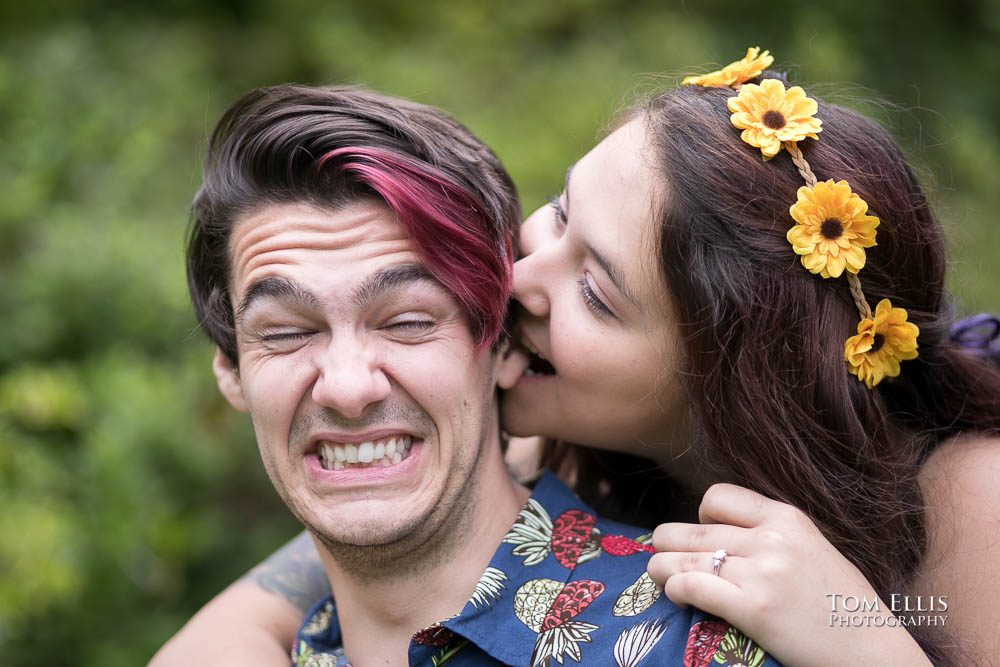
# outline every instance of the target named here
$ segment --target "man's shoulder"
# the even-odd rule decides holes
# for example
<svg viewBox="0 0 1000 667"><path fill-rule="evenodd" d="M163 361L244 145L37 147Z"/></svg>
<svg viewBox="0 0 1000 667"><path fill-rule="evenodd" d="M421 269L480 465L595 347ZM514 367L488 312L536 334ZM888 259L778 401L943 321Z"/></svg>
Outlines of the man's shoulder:
<svg viewBox="0 0 1000 667"><path fill-rule="evenodd" d="M530 664L561 662L570 657L585 664L630 665L683 665L687 667L723 667L727 665L750 667L773 667L777 665L757 644L726 622L693 608L676 606L653 582L645 570L645 551L636 551L623 537L612 542L615 546L576 564L563 581L542 576L529 579L518 587L513 599L513 610L522 623L535 632ZM621 537L627 533L612 533Z"/></svg>
<svg viewBox="0 0 1000 667"><path fill-rule="evenodd" d="M727 622L694 608L677 606L653 582L646 572L647 553L633 550L626 526L624 532L608 533L617 539L605 541L605 547L598 556L577 566L565 586L564 596L579 605L590 599L587 610L576 617L577 622L592 627L594 645L589 654L604 653L608 664L627 665L678 665L702 667L722 667L728 665L748 667L774 667L778 664L756 643Z"/></svg>
<svg viewBox="0 0 1000 667"><path fill-rule="evenodd" d="M527 630L534 633L530 664L546 660L560 662L570 657L585 664L633 665L678 664L720 667L727 664L774 665L756 645L726 623L694 609L679 607L669 600L646 573L646 564L653 551L650 531L601 518L552 475L541 477L534 493L503 540L490 569L506 578L509 592L500 595L496 609L509 608L518 619L517 628L509 626L513 638ZM508 664L519 664L517 659L507 659ZM505 651L505 658L516 657Z"/></svg>
<svg viewBox="0 0 1000 667"><path fill-rule="evenodd" d="M307 611L292 648L291 658L293 666L298 667L321 665L328 667L350 666L343 652L335 601L330 594L317 602Z"/></svg>

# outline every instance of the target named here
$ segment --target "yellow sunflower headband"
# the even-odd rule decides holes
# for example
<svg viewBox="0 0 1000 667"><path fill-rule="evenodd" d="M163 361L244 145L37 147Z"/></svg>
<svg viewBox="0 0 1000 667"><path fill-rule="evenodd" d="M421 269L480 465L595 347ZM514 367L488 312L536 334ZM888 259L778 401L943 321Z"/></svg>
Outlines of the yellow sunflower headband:
<svg viewBox="0 0 1000 667"><path fill-rule="evenodd" d="M851 372L870 389L887 377L897 377L900 372L900 361L917 358L918 327L908 321L905 309L892 307L889 299L881 300L873 313L865 297L857 274L865 265L866 249L876 245L875 237L879 219L868 214L868 204L857 195L844 180L819 182L797 143L808 138L817 139L823 122L815 116L818 106L798 85L787 89L779 79L763 79L759 85L746 82L759 77L775 60L768 52L755 47L748 49L745 57L715 72L683 79L681 84L734 89L738 94L728 99L732 125L741 130L741 140L760 149L764 160L769 160L785 149L807 184L797 191L797 201L788 209L795 224L785 235L805 268L823 278L836 278L846 271L851 294L861 316L856 333L845 342L845 359Z"/></svg>

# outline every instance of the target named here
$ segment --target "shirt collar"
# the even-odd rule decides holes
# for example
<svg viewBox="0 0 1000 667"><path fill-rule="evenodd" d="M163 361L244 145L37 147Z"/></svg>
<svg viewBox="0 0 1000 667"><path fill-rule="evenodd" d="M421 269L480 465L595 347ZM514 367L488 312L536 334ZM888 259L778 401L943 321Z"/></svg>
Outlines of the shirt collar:
<svg viewBox="0 0 1000 667"><path fill-rule="evenodd" d="M530 664L538 629L531 629L518 614L529 616L522 603L531 586L560 586L569 581L578 562L587 557L591 523L582 530L573 525L579 517L585 523L596 520L596 514L552 473L546 471L539 479L528 502L498 548L476 587L472 597L460 614L441 625L466 638L500 662L513 665ZM553 518L560 525L553 531ZM544 582L540 584L528 584L534 581Z"/></svg>

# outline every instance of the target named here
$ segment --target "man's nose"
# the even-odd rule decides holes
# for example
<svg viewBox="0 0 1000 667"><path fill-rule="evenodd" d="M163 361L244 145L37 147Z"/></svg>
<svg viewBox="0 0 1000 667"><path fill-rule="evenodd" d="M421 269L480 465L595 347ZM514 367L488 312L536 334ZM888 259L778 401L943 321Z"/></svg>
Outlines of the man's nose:
<svg viewBox="0 0 1000 667"><path fill-rule="evenodd" d="M361 341L338 339L333 336L327 348L320 353L316 360L318 375L312 391L312 398L317 405L335 410L346 418L355 419L361 417L370 406L386 399L392 391L379 356Z"/></svg>

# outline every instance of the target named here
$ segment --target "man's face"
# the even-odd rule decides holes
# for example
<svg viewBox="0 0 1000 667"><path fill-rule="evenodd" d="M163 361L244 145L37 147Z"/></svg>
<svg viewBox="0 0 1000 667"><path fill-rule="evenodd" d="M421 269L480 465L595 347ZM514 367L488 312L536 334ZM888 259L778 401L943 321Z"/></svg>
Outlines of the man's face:
<svg viewBox="0 0 1000 667"><path fill-rule="evenodd" d="M295 515L327 544L373 546L397 543L440 527L450 516L463 513L494 421L493 394L496 355L477 352L461 306L422 266L401 224L384 204L365 199L333 213L304 205L274 205L239 219L230 240L232 301L236 306L236 330L239 355L238 374L217 354L216 369L223 392L236 407L250 412L265 467L274 486Z"/></svg>

